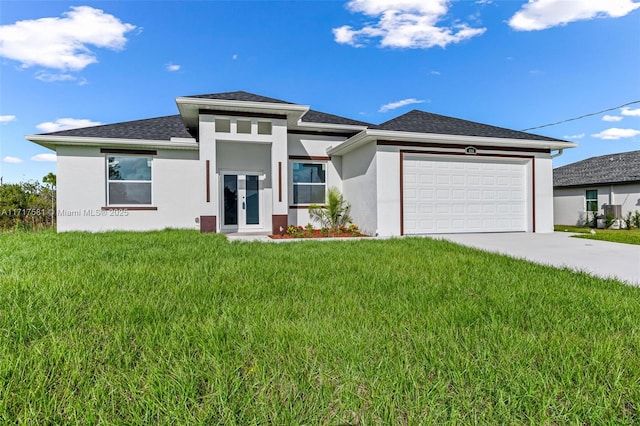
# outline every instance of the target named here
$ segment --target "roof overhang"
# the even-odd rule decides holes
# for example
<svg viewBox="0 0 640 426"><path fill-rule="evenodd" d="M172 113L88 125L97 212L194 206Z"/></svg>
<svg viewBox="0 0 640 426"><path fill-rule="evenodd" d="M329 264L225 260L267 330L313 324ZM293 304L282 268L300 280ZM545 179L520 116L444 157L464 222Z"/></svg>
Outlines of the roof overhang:
<svg viewBox="0 0 640 426"><path fill-rule="evenodd" d="M298 130L303 131L307 130L313 132L325 132L327 131L360 133L363 130L367 129L367 126L353 125L340 124L324 123L304 122L300 120L293 126L288 126L292 130Z"/></svg>
<svg viewBox="0 0 640 426"><path fill-rule="evenodd" d="M640 178L635 180L619 181L595 182L588 183L570 184L554 185L553 188L556 189L561 189L584 188L591 188L603 186L622 185L635 185L640 184Z"/></svg>
<svg viewBox="0 0 640 426"><path fill-rule="evenodd" d="M295 126L303 115L308 111L310 107L305 105L278 103L209 99L189 97L177 97L176 103L185 125L188 129L197 129L199 122L199 115L201 110L222 111L227 111L231 113L247 113L247 115L280 115L286 117L288 126Z"/></svg>
<svg viewBox="0 0 640 426"><path fill-rule="evenodd" d="M110 147L127 149L146 148L157 148L187 150L198 150L199 147L195 139L178 138L169 141L165 140L151 140L133 139L111 138L80 137L74 136L33 135L32 135L26 135L25 138L30 141L55 151L58 146L83 146Z"/></svg>
<svg viewBox="0 0 640 426"><path fill-rule="evenodd" d="M432 143L436 142L446 144L467 144L475 146L508 147L513 147L527 149L546 149L553 150L577 147L576 143L561 141L514 139L487 137L456 135L394 131L374 129L365 129L339 145L328 149L327 152L330 155L343 155L365 144L379 140L392 141L397 141L399 145L403 142L419 142Z"/></svg>

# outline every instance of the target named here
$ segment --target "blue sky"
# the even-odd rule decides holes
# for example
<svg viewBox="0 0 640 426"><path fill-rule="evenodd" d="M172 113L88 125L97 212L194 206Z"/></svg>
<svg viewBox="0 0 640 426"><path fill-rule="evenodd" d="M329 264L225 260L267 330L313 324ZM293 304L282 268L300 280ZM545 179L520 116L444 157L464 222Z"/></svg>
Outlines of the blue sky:
<svg viewBox="0 0 640 426"><path fill-rule="evenodd" d="M39 179L55 169L55 154L24 139L25 135L99 123L109 123L176 114L176 96L243 90L307 105L315 109L378 124L415 108L435 113L521 130L640 101L640 2L632 0L604 0L457 1L437 0L271 1L120 1L116 2L0 1L0 173L5 183ZM555 167L593 156L640 149L640 102L614 110L532 132L580 143L553 161Z"/></svg>

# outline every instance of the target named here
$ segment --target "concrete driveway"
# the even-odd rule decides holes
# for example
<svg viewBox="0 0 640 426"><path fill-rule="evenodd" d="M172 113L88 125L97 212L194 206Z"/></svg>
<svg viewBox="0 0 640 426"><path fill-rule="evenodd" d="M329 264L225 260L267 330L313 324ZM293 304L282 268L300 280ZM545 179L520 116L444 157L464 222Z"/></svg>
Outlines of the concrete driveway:
<svg viewBox="0 0 640 426"><path fill-rule="evenodd" d="M571 238L571 233L556 232L547 234L539 233L500 233L478 234L446 234L429 237L445 239L464 245L528 260L537 263L583 271L603 278L614 278L635 286L640 286L640 246L634 245L577 238Z"/></svg>

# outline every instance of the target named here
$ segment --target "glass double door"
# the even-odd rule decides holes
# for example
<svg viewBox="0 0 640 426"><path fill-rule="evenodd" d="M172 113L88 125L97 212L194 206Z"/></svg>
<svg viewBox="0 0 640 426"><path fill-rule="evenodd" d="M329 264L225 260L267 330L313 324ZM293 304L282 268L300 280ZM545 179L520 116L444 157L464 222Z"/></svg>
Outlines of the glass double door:
<svg viewBox="0 0 640 426"><path fill-rule="evenodd" d="M261 209L260 184L259 174L243 173L224 173L222 177L223 181L222 183L223 219L222 224L224 230L232 231L236 230L238 231L261 228L260 213Z"/></svg>

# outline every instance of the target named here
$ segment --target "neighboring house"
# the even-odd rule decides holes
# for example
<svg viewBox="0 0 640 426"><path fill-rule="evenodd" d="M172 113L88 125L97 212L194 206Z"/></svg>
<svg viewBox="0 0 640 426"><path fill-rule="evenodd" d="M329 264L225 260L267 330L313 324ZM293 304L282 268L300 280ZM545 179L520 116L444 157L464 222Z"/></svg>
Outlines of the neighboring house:
<svg viewBox="0 0 640 426"><path fill-rule="evenodd" d="M603 214L605 205L621 205L621 212L623 216L630 211L640 210L640 150L594 157L554 169L554 223L561 225L584 225L590 218L587 212L596 211Z"/></svg>
<svg viewBox="0 0 640 426"><path fill-rule="evenodd" d="M337 187L351 204L354 222L367 233L387 236L413 234L468 232L553 232L551 151L577 146L569 142L415 110L378 125L316 111L307 106L242 92L177 97L178 115L27 136L28 140L57 151L58 231L146 230L167 228L194 228L206 232L284 232L288 225L304 225L309 222L308 205L324 203L328 188Z"/></svg>

